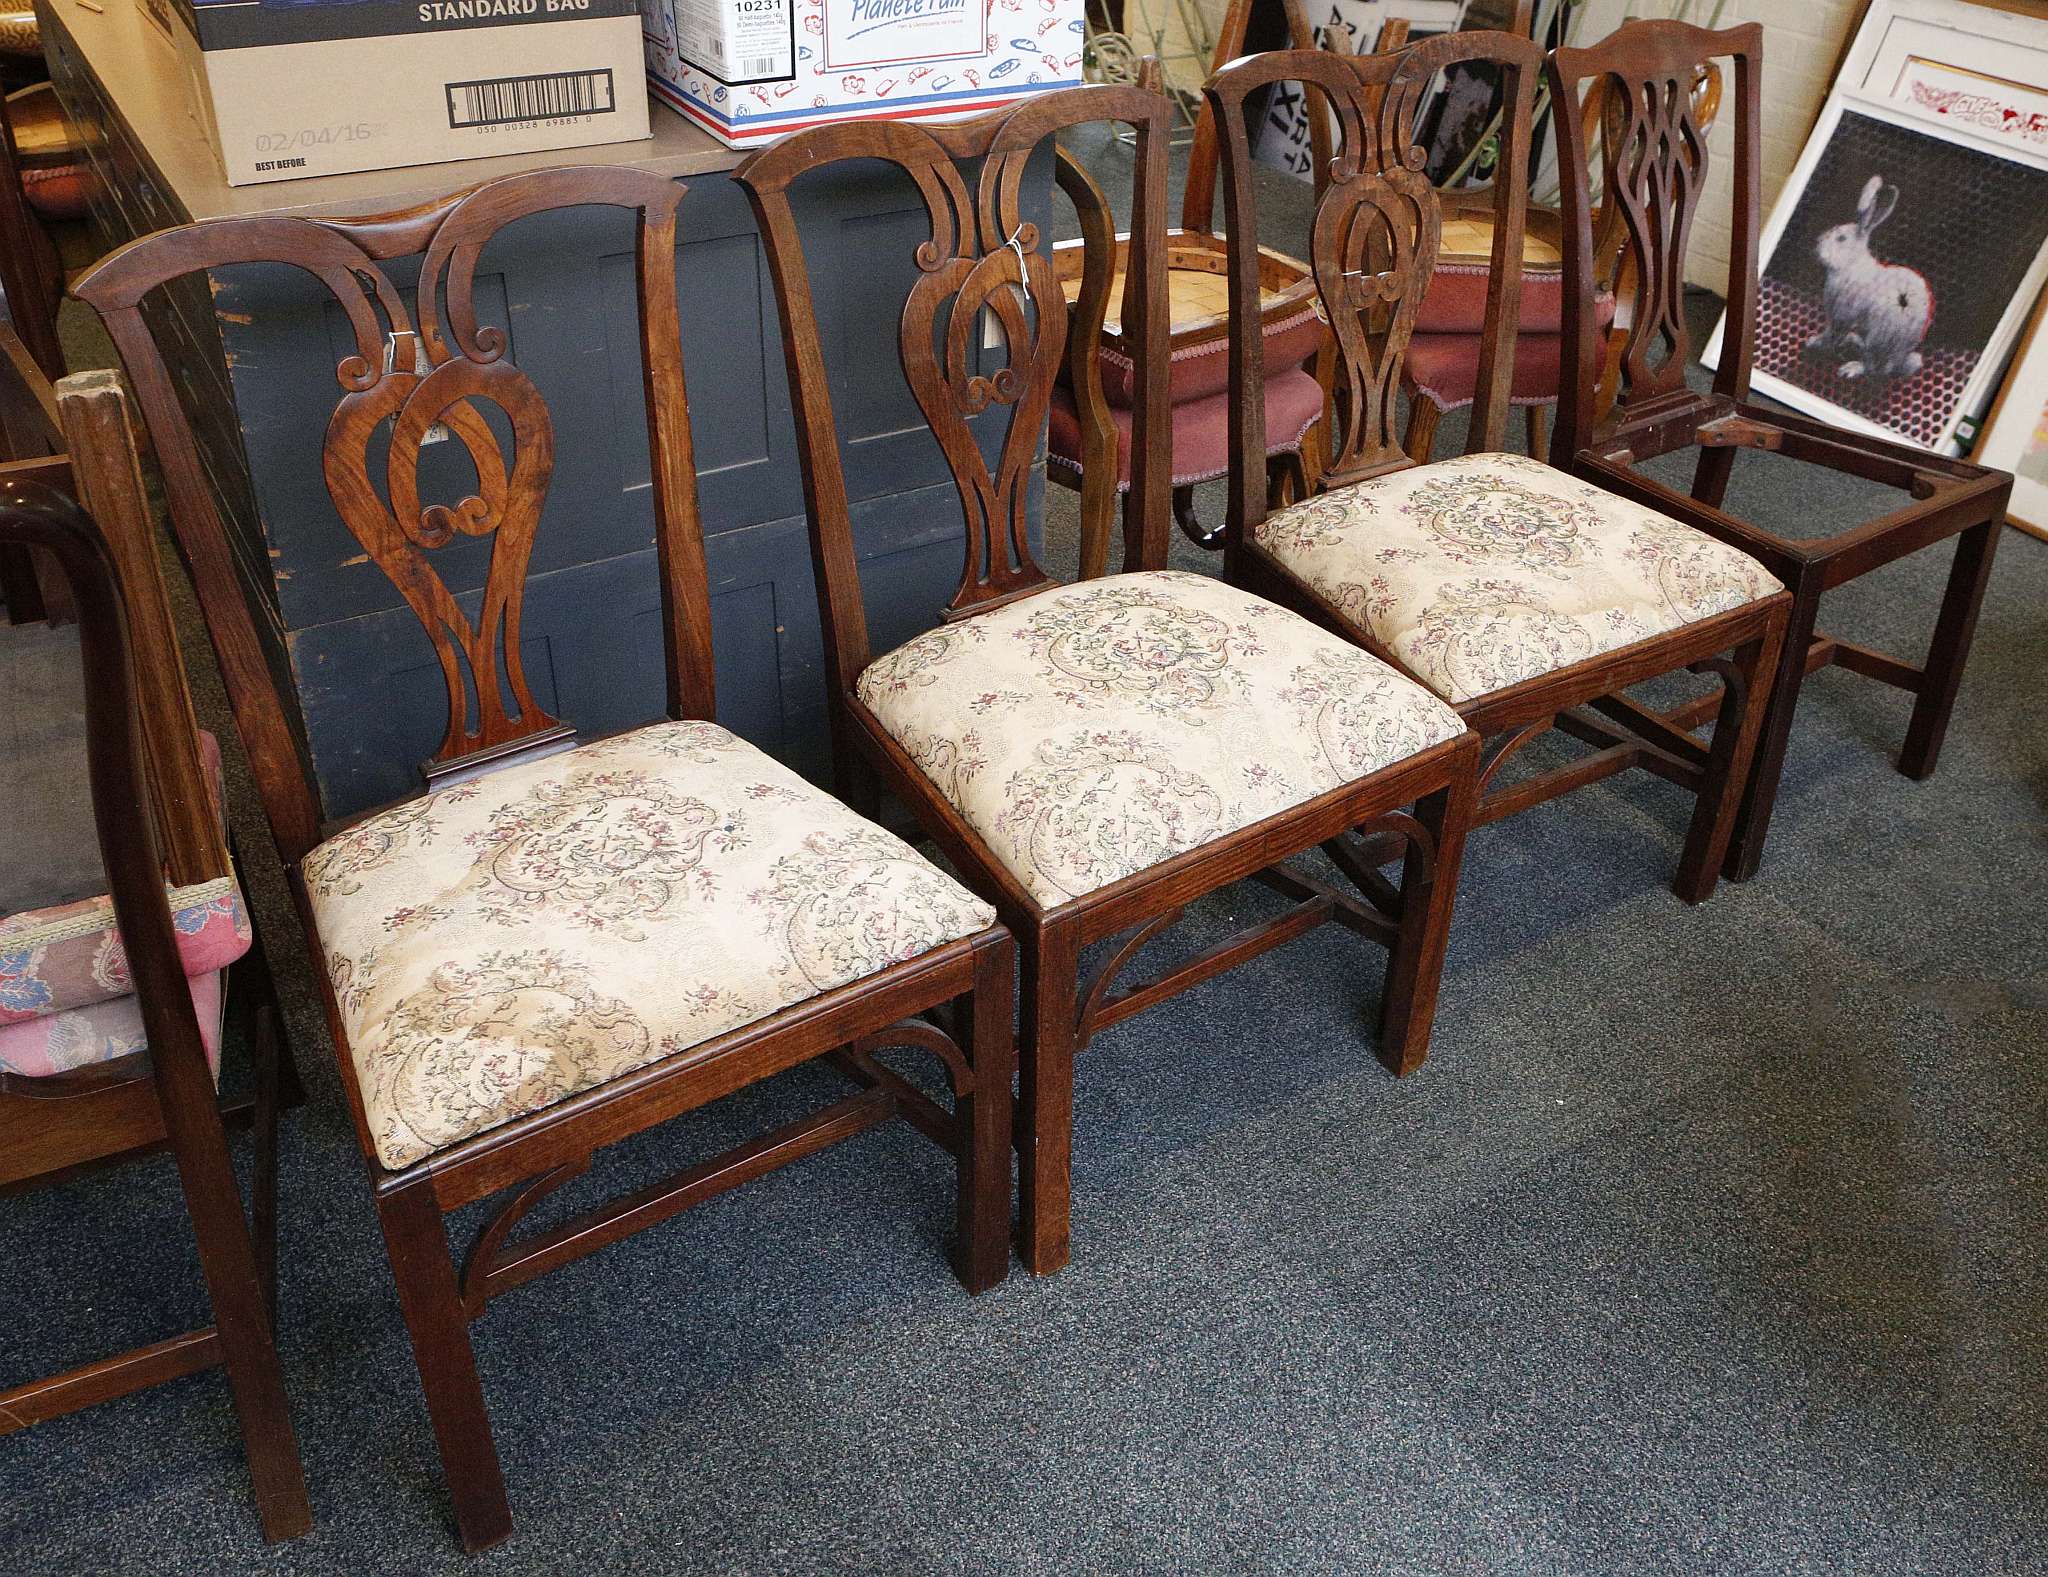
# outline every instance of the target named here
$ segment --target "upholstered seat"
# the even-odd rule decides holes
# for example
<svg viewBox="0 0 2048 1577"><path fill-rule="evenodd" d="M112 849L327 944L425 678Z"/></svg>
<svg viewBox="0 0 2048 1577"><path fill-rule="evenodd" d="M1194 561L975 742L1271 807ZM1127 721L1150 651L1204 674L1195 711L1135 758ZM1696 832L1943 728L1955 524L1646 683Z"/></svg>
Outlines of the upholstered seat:
<svg viewBox="0 0 2048 1577"><path fill-rule="evenodd" d="M309 852L301 866L380 1162L394 1171L459 1141L988 926L994 912L906 846L716 724L659 724L457 785L364 820Z"/></svg>
<svg viewBox="0 0 2048 1577"><path fill-rule="evenodd" d="M1484 454L1435 462L1332 491L1267 515L1252 535L1261 548L1449 701L1463 702L1779 592L1781 584L1750 557L1698 531L1522 455Z"/></svg>
<svg viewBox="0 0 2048 1577"><path fill-rule="evenodd" d="M0 917L0 1073L32 1078L47 1077L145 1050L145 1032L111 898L103 895ZM219 1068L223 972L250 948L253 930L235 877L227 874L166 892L179 953L191 985L202 1040L217 1073ZM219 746L212 735L201 732L199 758L217 812L224 803Z"/></svg>
<svg viewBox="0 0 2048 1577"><path fill-rule="evenodd" d="M1457 736L1464 727L1454 712L1395 670L1290 612L1207 576L1159 570L1065 585L929 632L872 663L858 679L859 698L1038 902L1052 908Z"/></svg>
<svg viewBox="0 0 2048 1577"><path fill-rule="evenodd" d="M1173 406L1171 485L1187 486L1226 475L1229 468L1229 393L1220 391ZM1266 428L1269 454L1297 453L1306 434L1323 413L1324 396L1313 373L1293 366L1266 380ZM1084 467L1080 420L1071 391L1062 384L1052 391L1047 434L1048 461L1078 475ZM1117 492L1127 491L1130 482L1133 409L1113 404L1107 409L1117 435Z"/></svg>

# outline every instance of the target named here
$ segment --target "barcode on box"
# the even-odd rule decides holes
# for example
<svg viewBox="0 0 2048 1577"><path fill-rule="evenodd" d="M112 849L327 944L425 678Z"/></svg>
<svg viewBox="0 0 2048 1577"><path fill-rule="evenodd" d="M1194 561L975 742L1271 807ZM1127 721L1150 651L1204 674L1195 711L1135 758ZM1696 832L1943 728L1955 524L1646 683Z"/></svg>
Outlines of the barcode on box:
<svg viewBox="0 0 2048 1577"><path fill-rule="evenodd" d="M616 109L612 70L605 69L471 81L446 84L450 129L501 125L569 116L611 113Z"/></svg>
<svg viewBox="0 0 2048 1577"><path fill-rule="evenodd" d="M761 56L741 62L741 74L748 77L768 77L776 74L780 63L776 56Z"/></svg>

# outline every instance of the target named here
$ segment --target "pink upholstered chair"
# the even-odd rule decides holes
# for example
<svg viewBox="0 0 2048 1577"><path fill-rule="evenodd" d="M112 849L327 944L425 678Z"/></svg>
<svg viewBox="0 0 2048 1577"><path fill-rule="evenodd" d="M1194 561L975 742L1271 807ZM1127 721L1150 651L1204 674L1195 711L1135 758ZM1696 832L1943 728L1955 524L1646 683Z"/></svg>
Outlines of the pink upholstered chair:
<svg viewBox="0 0 2048 1577"><path fill-rule="evenodd" d="M57 399L71 443L71 468L107 529L104 534L71 499L34 481L0 484L0 544L35 548L60 570L76 608L85 675L86 745L92 808L110 893L0 917L0 1195L28 1189L81 1170L169 1150L180 1176L214 1316L208 1327L0 1392L0 1436L203 1369L226 1367L266 1537L276 1541L307 1531L312 1521L273 1336L277 1111L289 1078L267 974L227 851L218 748L194 727L118 380L104 372L70 380ZM254 1241L230 1160L216 1087L231 966L254 1070L255 1175ZM33 1308L36 1267L18 1265L10 1285Z"/></svg>

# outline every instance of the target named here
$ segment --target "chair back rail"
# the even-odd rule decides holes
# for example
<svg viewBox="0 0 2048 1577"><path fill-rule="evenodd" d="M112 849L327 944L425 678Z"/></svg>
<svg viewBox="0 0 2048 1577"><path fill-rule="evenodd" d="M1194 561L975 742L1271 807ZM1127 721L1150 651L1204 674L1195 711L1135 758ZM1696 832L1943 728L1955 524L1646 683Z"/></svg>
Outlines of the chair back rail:
<svg viewBox="0 0 2048 1577"><path fill-rule="evenodd" d="M345 314L354 349L335 368L340 393L322 445L324 478L342 521L406 601L434 649L448 696L447 729L426 770L429 780L562 744L573 732L536 704L521 665L520 620L528 567L552 468L552 427L542 394L507 357L504 333L477 320L474 277L486 244L518 219L569 207L610 206L635 211L637 280L670 716L710 718L714 711L707 589L687 413L682 401L655 393L683 389L675 287L676 210L684 188L650 171L570 166L509 176L408 212L353 221L270 216L206 221L145 236L108 256L73 287L99 313L133 381L165 475L173 525L194 581L279 851L294 864L322 835L315 782L233 570L226 530L202 470L189 422L140 307L150 292L186 275L251 263L290 264L319 278ZM421 447L445 434L460 442L476 472L476 491L451 505L423 501L418 480ZM492 538L479 615L471 620L430 557L458 538ZM423 253L413 312L380 264ZM488 409L511 431L508 456Z"/></svg>
<svg viewBox="0 0 2048 1577"><path fill-rule="evenodd" d="M1725 58L1734 64L1733 232L1724 341L1712 399L1738 401L1747 398L1755 343L1759 238L1761 25L1753 23L1716 31L1673 21L1635 21L1594 46L1555 50L1548 64L1559 141L1566 297L1563 353L1564 389L1559 408L1556 450L1569 456L1620 425L1708 407L1713 400L1689 389L1684 376L1694 350L1684 314L1685 261L1689 236L1707 185L1710 164L1705 125L1719 105L1719 94L1698 91L1704 69ZM1598 391L1610 341L1594 321L1594 294L1605 274L1628 295L1617 312L1618 380L1610 412L1597 412ZM1601 137L1600 190L1593 190L1589 131ZM1589 129L1583 95L1597 92L1601 111Z"/></svg>
<svg viewBox="0 0 2048 1577"><path fill-rule="evenodd" d="M1337 396L1343 431L1325 471L1325 486L1342 486L1410 464L1396 436L1394 400L1400 372L1423 296L1429 287L1441 233L1440 199L1423 172L1424 153L1415 140L1415 120L1428 84L1444 68L1463 61L1494 63L1502 70L1502 148L1493 189L1493 252L1479 376L1468 453L1501 447L1511 383L1527 198L1527 147L1540 49L1529 39L1502 32L1474 31L1436 36L1390 53L1353 56L1282 50L1239 60L1213 76L1206 91L1222 131L1233 324L1252 325L1259 321L1258 236L1245 101L1253 92L1276 82L1297 81L1329 107L1341 136L1313 222L1310 264L1339 349ZM1231 335L1231 453L1242 457L1265 454L1264 371L1256 334L1240 328ZM1233 471L1227 530L1236 541L1263 516L1266 503L1264 468L1240 463Z"/></svg>
<svg viewBox="0 0 2048 1577"><path fill-rule="evenodd" d="M831 681L841 695L851 689L871 655L829 379L789 188L805 173L848 159L882 159L898 165L923 197L931 232L915 251L918 277L907 294L898 337L905 378L946 458L962 503L967 538L961 581L940 616L953 619L1030 593L1054 581L1032 556L1027 533L1027 489L1067 336L1068 318L1048 238L1021 216L1020 187L1031 153L1061 128L1120 121L1135 132L1132 240L1123 311L1146 345L1133 414L1132 508L1126 514L1125 568L1164 567L1169 525L1168 311L1164 241L1170 102L1148 87L1098 85L1050 92L986 114L941 123L859 122L803 130L749 157L734 173L752 200L774 278L797 425ZM1010 407L998 461L991 469L968 421L994 405ZM991 374L977 371L976 342L983 312L993 313L1004 339L1004 364Z"/></svg>

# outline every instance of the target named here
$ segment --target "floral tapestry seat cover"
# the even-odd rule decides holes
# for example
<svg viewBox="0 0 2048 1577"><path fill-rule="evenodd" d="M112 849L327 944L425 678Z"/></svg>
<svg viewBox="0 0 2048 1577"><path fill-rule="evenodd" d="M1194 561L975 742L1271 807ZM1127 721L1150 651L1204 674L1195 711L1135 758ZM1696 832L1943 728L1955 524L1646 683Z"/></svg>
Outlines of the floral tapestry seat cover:
<svg viewBox="0 0 2048 1577"><path fill-rule="evenodd" d="M38 1079L145 1050L146 1037L111 899L105 895L0 917L0 1073ZM251 922L232 874L167 891L178 948L189 980L202 1039L216 1075L219 1069L224 970L251 946ZM217 808L222 805L220 752L213 735L201 733L201 757Z"/></svg>
<svg viewBox="0 0 2048 1577"><path fill-rule="evenodd" d="M869 665L857 684L861 701L1039 904L1051 909L1457 737L1465 725L1451 709L1391 666L1289 611L1209 576L1173 571L1123 574L1051 589L924 634Z"/></svg>
<svg viewBox="0 0 2048 1577"><path fill-rule="evenodd" d="M995 912L904 844L722 728L702 721L650 726L449 787L358 822L309 853L301 867L379 1162L395 1171L470 1137L990 926Z"/></svg>
<svg viewBox="0 0 2048 1577"><path fill-rule="evenodd" d="M1482 454L1434 462L1331 491L1269 514L1252 534L1261 548L1446 699L1462 703L1780 592L1782 585L1755 560L1691 527L1519 454Z"/></svg>

